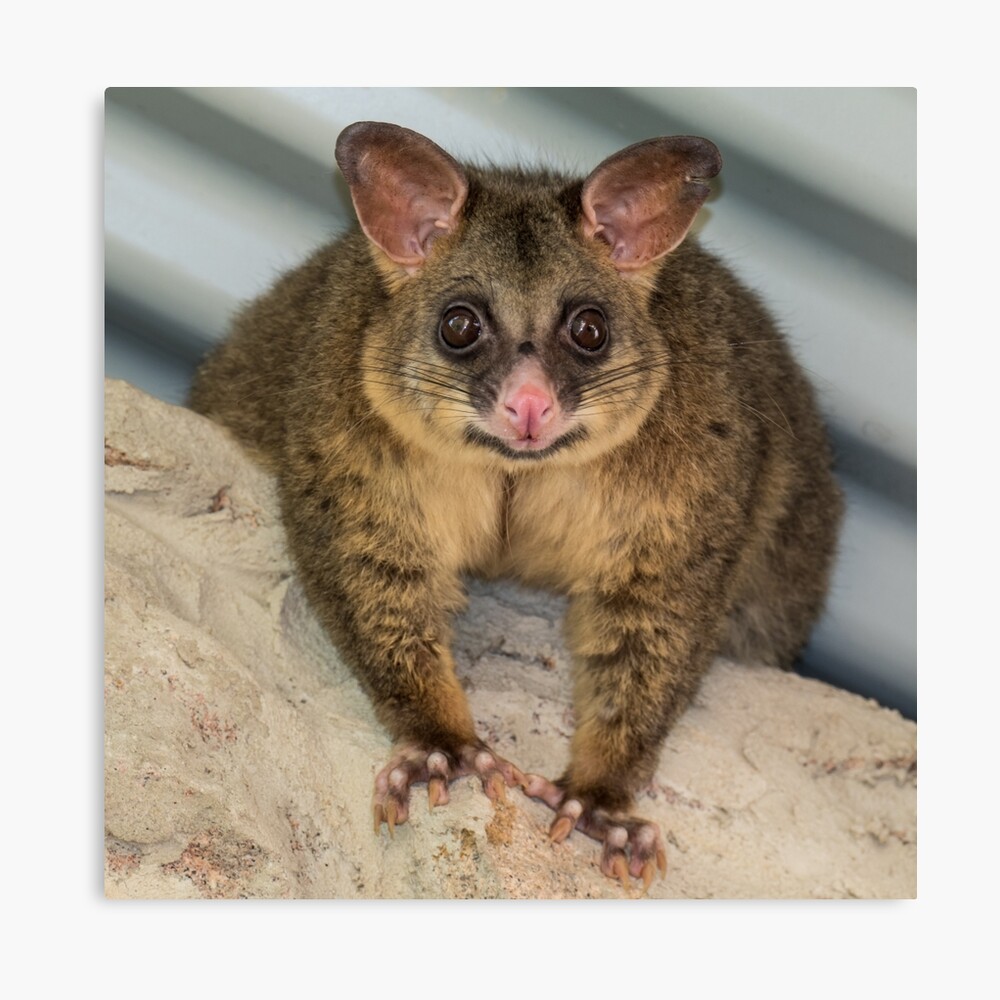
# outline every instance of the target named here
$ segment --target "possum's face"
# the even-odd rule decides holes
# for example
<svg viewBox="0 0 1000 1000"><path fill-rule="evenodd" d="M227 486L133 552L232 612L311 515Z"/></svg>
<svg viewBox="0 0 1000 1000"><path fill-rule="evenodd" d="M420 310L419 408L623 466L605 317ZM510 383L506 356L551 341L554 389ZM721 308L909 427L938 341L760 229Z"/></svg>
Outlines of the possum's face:
<svg viewBox="0 0 1000 1000"><path fill-rule="evenodd" d="M632 436L658 396L667 373L663 336L648 324L645 289L620 277L612 266L582 240L559 200L557 187L534 176L519 183L509 177L494 177L490 188L474 183L466 218L458 233L439 244L421 271L401 284L393 294L384 326L370 328L365 358L367 390L380 412L407 437L467 459L520 464L548 461L582 462Z"/></svg>
<svg viewBox="0 0 1000 1000"><path fill-rule="evenodd" d="M407 439L457 458L511 466L584 462L628 440L639 429L670 377L666 336L649 321L647 302L658 259L681 241L707 190L688 176L695 170L708 175L719 167L701 139L652 140L610 157L583 183L541 172L463 168L427 139L397 127L363 122L344 131L338 144L338 160L349 182L359 217L390 292L384 310L368 325L363 360L365 388L376 409Z"/></svg>

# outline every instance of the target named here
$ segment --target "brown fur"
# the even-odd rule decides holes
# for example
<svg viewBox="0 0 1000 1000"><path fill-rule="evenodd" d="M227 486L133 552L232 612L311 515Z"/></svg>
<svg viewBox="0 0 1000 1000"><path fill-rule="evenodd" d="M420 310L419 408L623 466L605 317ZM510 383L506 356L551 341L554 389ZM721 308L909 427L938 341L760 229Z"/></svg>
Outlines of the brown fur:
<svg viewBox="0 0 1000 1000"><path fill-rule="evenodd" d="M463 605L462 574L511 577L569 594L568 639L574 655L576 726L569 769L559 784L589 808L624 809L655 766L660 745L716 653L788 667L799 652L823 604L842 507L811 389L763 306L719 261L690 240L631 276L616 269L605 244L581 231L580 181L547 173L466 168L469 193L458 227L436 239L420 266L400 267L356 229L314 255L238 316L231 335L198 370L191 405L226 425L277 474L289 545L312 603L395 739L452 753L479 741L450 657L451 619ZM472 392L493 390L517 361L517 345L530 339L553 382L587 421L587 438L537 461L513 459L465 440ZM613 353L592 368L611 381L600 399L573 396L579 366L554 335L565 299L599 301L610 319ZM474 296L487 304L496 331L489 363L445 358L435 342L444 304Z"/></svg>

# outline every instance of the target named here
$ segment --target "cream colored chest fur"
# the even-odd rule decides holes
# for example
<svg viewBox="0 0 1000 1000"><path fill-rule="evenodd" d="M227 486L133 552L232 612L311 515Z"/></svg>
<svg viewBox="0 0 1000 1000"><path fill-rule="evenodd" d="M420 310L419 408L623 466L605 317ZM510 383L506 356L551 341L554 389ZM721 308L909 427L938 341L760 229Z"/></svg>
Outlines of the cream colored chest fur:
<svg viewBox="0 0 1000 1000"><path fill-rule="evenodd" d="M586 590L598 582L605 586L630 571L631 561L638 547L660 547L669 539L671 518L669 497L637 482L622 482L598 461L580 466L529 468L513 474L463 463L432 460L426 459L411 471L411 483L423 512L432 558L447 569L490 577L512 577L530 585L547 587L571 593Z"/></svg>

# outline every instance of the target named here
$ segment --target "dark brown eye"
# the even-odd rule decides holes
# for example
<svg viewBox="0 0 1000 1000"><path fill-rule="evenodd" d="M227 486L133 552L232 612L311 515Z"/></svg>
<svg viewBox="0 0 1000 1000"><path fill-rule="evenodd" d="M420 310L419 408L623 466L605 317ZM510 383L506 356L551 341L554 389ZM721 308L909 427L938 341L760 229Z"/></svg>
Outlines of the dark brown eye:
<svg viewBox="0 0 1000 1000"><path fill-rule="evenodd" d="M574 343L579 347L587 351L599 351L605 344L608 337L608 324L602 313L595 309L583 309L571 319L569 326L569 333Z"/></svg>
<svg viewBox="0 0 1000 1000"><path fill-rule="evenodd" d="M481 324L479 318L468 306L450 306L443 314L439 329L440 336L445 345L455 350L461 350L470 346L477 341L481 334Z"/></svg>

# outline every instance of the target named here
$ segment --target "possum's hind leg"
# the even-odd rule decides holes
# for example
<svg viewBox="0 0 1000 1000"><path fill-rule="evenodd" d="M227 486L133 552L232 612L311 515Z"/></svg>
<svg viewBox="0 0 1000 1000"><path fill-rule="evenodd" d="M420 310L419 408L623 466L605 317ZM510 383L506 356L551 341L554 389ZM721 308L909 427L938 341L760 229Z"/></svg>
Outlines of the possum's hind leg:
<svg viewBox="0 0 1000 1000"><path fill-rule="evenodd" d="M464 745L451 754L440 748L430 748L411 744L398 745L392 759L376 776L373 809L375 832L379 832L384 822L392 835L395 825L405 822L409 815L411 786L418 783L426 783L428 787L428 803L430 810L449 801L449 783L468 774L478 776L487 795L492 801L505 800L506 786L525 785L525 776L517 767L494 753L482 743Z"/></svg>
<svg viewBox="0 0 1000 1000"><path fill-rule="evenodd" d="M778 520L769 535L761 537L745 558L719 652L737 662L756 663L790 669L803 648L824 605L834 553L841 500L835 486L831 483L826 493L811 502L812 508L822 506L823 516L816 515L805 498Z"/></svg>

